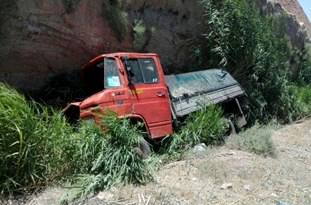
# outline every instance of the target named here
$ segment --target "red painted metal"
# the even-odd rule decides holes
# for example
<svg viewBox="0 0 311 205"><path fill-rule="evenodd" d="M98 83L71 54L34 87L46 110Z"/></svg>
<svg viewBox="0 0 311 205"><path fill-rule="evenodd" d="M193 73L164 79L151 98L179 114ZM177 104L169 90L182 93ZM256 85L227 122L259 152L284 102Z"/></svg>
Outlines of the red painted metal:
<svg viewBox="0 0 311 205"><path fill-rule="evenodd" d="M150 137L154 139L164 137L173 133L172 123L172 115L170 107L170 100L161 63L158 55L151 53L146 54L138 53L113 53L111 54L106 54L98 56L85 65L83 69L88 69L107 58L112 58L116 60L119 71L121 86L116 88L111 88L105 89L89 97L80 103L75 103L76 107L78 105L80 109L80 119L86 119L95 118L95 121L99 121L97 113L103 113L107 109L111 110L117 113L119 117L134 118L144 122ZM125 66L121 59L125 57L132 59L144 59L148 58L153 60L155 63L159 79L158 83L150 84L143 84L131 85L129 82Z"/></svg>

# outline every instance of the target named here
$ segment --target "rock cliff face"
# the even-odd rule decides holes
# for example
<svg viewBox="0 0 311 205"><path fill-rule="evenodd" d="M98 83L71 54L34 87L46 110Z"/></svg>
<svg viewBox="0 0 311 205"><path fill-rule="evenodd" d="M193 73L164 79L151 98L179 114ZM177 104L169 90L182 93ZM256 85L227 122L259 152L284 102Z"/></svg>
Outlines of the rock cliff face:
<svg viewBox="0 0 311 205"><path fill-rule="evenodd" d="M5 81L24 90L32 90L39 89L46 84L49 79L58 74L77 70L91 58L100 53L122 51L142 50L160 53L165 65L183 66L187 61L187 55L182 48L184 40L194 35L196 30L199 9L196 4L191 1L177 0L145 1L139 0L128 0L120 9L117 1L109 0L14 0L0 0L0 81ZM144 33L138 32L137 37L140 42L133 44L135 35L131 31L139 26L143 28Z"/></svg>
<svg viewBox="0 0 311 205"><path fill-rule="evenodd" d="M277 1L287 12L296 17L300 25L302 25L306 30L308 34L309 38L311 38L311 25L310 21L304 12L303 8L301 6L297 0L277 0Z"/></svg>
<svg viewBox="0 0 311 205"><path fill-rule="evenodd" d="M120 1L116 0L12 0L0 0L0 81L4 81L26 91L38 90L48 83L51 78L63 73L71 73L77 70L91 58L101 53L120 51L143 51L159 53L166 68L172 69L190 65L188 46L188 40L200 34L200 25L201 9L197 1L173 0L125 0L120 6ZM289 24L289 33L296 40L299 26L294 27ZM263 5L267 5L266 0L258 0ZM287 9L286 4L279 4Z"/></svg>

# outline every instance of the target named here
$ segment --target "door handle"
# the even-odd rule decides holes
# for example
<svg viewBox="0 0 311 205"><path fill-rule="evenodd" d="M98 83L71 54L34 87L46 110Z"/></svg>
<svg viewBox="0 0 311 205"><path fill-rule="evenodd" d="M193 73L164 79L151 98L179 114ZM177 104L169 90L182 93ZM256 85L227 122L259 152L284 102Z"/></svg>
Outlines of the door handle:
<svg viewBox="0 0 311 205"><path fill-rule="evenodd" d="M158 93L157 91L157 96L160 97L164 97L165 95L165 93L160 91Z"/></svg>
<svg viewBox="0 0 311 205"><path fill-rule="evenodd" d="M113 97L122 95L126 94L124 92L120 91L121 92L116 92L112 93L112 95Z"/></svg>

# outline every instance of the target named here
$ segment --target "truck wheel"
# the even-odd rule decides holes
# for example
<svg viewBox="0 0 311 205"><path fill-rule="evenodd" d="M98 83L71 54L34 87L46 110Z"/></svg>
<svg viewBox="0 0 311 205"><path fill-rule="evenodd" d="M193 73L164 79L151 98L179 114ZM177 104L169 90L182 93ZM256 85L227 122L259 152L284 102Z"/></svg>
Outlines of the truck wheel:
<svg viewBox="0 0 311 205"><path fill-rule="evenodd" d="M150 156L151 150L150 145L146 140L142 138L139 143L138 145L139 146L135 148L135 150L140 157L144 159L148 158L149 154Z"/></svg>

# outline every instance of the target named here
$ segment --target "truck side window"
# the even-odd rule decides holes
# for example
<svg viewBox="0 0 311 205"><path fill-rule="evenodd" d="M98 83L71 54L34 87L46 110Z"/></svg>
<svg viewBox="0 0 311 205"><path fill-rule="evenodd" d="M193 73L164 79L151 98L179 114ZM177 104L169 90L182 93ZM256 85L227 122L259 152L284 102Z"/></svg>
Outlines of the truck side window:
<svg viewBox="0 0 311 205"><path fill-rule="evenodd" d="M143 71L144 81L146 83L158 83L158 76L157 69L153 60L154 59L139 59L139 60L141 67L142 73Z"/></svg>
<svg viewBox="0 0 311 205"><path fill-rule="evenodd" d="M118 67L115 60L113 59L105 58L104 63L104 88L111 88L120 87L121 85L118 69Z"/></svg>
<svg viewBox="0 0 311 205"><path fill-rule="evenodd" d="M154 59L149 59L145 58L147 59L131 59L127 60L127 65L128 75L130 75L130 79L132 84L142 84L140 83L151 84L158 83L159 81L157 70L157 69L153 60Z"/></svg>
<svg viewBox="0 0 311 205"><path fill-rule="evenodd" d="M128 70L127 68L128 72L128 75L130 75L130 79L132 84L137 84L144 83L143 76L143 75L140 68L139 63L137 59L131 59L129 60L128 60L127 64Z"/></svg>

